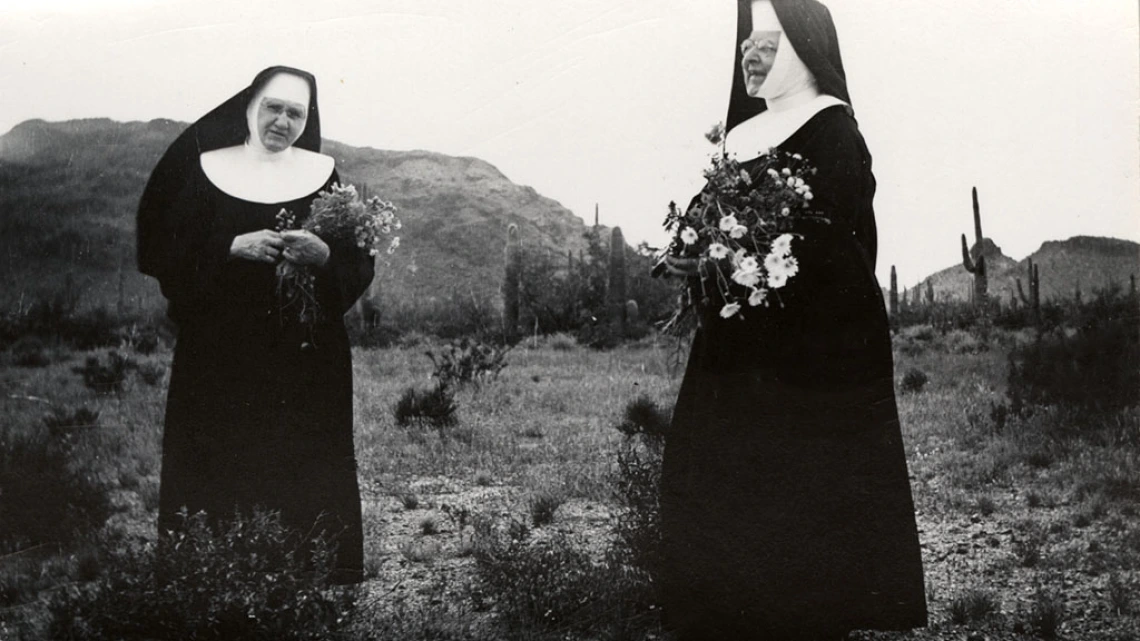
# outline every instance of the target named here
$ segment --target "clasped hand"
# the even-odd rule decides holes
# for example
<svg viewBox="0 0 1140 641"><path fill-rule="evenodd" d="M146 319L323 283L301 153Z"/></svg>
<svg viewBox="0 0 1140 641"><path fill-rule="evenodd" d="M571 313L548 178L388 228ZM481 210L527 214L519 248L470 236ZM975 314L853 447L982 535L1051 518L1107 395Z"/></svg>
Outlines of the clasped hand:
<svg viewBox="0 0 1140 641"><path fill-rule="evenodd" d="M322 266L329 260L330 250L327 244L313 233L303 230L294 230L278 232L267 229L236 236L231 247L231 256L259 262L275 263L282 259L298 265Z"/></svg>

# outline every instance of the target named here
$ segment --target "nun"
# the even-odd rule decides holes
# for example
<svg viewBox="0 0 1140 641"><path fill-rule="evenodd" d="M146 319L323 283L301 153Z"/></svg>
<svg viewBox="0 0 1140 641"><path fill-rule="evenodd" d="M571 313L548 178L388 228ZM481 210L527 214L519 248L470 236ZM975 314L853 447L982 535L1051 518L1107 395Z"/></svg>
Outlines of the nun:
<svg viewBox="0 0 1140 641"><path fill-rule="evenodd" d="M871 158L854 116L832 17L817 0L744 0L738 3L735 63L726 124L726 149L755 175L758 157L772 148L804 157L817 171L810 181L816 207L828 221L803 221L793 245L801 270L781 292L782 306L751 308L745 317L721 318L714 309L705 309L693 343L664 452L661 500L664 562L662 594L666 627L680 640L732 639L835 640L856 629L898 630L925 626L927 616L921 555L893 385L893 362L887 317L875 272L876 246ZM669 273L694 278L695 263L671 257L666 263Z"/></svg>
<svg viewBox="0 0 1140 641"><path fill-rule="evenodd" d="M170 146L155 167L144 191L137 214L137 250L139 270L157 279L177 331L163 433L158 525L161 536L181 527L180 511L205 512L211 524L258 509L279 512L284 525L307 540L322 533L336 544L334 582L353 583L362 579L363 537L353 438L351 353L342 316L368 287L373 275L372 257L352 244L327 241L309 232L278 230L278 214L283 210L300 222L309 214L312 200L339 180L333 158L322 154L316 79L304 70L274 66L259 73L247 87L188 127ZM323 316L312 327L301 323L295 310L283 310L277 295L277 266L282 260L309 267L315 273L315 291Z"/></svg>

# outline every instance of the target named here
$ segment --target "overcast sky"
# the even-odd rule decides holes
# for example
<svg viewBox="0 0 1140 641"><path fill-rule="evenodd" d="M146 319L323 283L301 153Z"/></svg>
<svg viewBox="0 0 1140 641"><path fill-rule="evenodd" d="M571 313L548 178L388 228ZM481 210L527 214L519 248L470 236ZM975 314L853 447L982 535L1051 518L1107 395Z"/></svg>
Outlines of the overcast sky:
<svg viewBox="0 0 1140 641"><path fill-rule="evenodd" d="M686 201L702 182L700 174L712 149L701 134L724 116L731 79L736 19L732 2L704 0L376 0L274 1L0 0L0 133L29 118L108 117L122 121L164 117L190 122L245 86L258 70L276 63L308 69L318 77L324 136L350 144L389 149L422 149L486 159L517 183L529 185L588 220L599 202L603 224L622 226L629 241L664 242L659 223L670 200ZM894 263L905 285L959 260L958 234L972 232L970 187L980 189L984 230L1008 255L1021 259L1046 241L1084 234L1140 239L1140 33L1136 0L831 0L859 125L874 156L880 245L878 273L883 282Z"/></svg>

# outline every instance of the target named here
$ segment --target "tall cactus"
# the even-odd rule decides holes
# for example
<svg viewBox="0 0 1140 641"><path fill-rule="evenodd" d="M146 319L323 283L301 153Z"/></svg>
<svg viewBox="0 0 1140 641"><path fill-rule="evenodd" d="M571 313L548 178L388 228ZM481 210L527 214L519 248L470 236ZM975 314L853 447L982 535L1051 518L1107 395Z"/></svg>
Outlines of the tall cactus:
<svg viewBox="0 0 1140 641"><path fill-rule="evenodd" d="M927 305L933 305L935 301L933 283L929 278L926 282L926 301Z"/></svg>
<svg viewBox="0 0 1140 641"><path fill-rule="evenodd" d="M973 257L968 246L965 234L961 234L961 247L963 259L963 265L966 271L974 275L974 286L972 292L972 300L975 305L982 307L986 306L988 283L985 257L983 253L983 238L980 211L976 187L973 187L972 193L975 235L975 252Z"/></svg>
<svg viewBox="0 0 1140 641"><path fill-rule="evenodd" d="M503 289L504 313L504 334L506 339L513 343L517 338L517 331L519 319L519 296L521 269L520 243L518 225L511 223L508 228L506 250L505 275Z"/></svg>
<svg viewBox="0 0 1140 641"><path fill-rule="evenodd" d="M897 276L896 267L892 264L890 274L889 309L892 324L897 324L899 309L899 298Z"/></svg>
<svg viewBox="0 0 1140 641"><path fill-rule="evenodd" d="M627 299L625 242L620 227L614 227L611 231L610 247L608 292L609 306L615 322L616 329L625 335L626 314L625 303Z"/></svg>
<svg viewBox="0 0 1140 641"><path fill-rule="evenodd" d="M1022 287L1020 278L1015 279L1017 291L1020 301L1031 309L1032 316L1035 324L1040 320L1040 293L1039 266L1034 264L1030 257L1027 261L1027 280L1029 291L1028 296Z"/></svg>

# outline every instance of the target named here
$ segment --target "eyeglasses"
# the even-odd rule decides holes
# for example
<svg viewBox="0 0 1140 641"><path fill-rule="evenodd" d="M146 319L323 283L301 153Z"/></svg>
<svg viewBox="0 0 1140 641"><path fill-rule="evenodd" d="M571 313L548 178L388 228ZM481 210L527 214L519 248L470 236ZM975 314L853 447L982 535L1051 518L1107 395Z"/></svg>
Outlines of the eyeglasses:
<svg viewBox="0 0 1140 641"><path fill-rule="evenodd" d="M749 38L742 41L740 46L742 55L746 55L751 49L758 49L761 54L769 55L774 54L777 50L777 45L770 40L766 39L757 40Z"/></svg>

